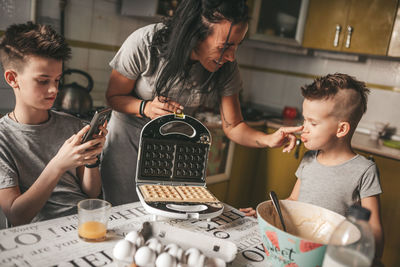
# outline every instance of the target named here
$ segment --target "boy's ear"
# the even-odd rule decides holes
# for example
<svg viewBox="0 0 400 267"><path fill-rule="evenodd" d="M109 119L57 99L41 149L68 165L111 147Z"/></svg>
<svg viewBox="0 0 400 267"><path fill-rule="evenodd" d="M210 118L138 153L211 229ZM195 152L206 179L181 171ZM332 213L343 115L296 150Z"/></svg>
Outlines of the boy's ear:
<svg viewBox="0 0 400 267"><path fill-rule="evenodd" d="M15 71L8 69L10 70L5 70L4 75L6 81L12 88L17 89L18 87L17 77L17 73Z"/></svg>
<svg viewBox="0 0 400 267"><path fill-rule="evenodd" d="M350 131L351 127L349 122L345 121L343 121L339 122L339 123L336 135L339 138L341 138L347 135Z"/></svg>

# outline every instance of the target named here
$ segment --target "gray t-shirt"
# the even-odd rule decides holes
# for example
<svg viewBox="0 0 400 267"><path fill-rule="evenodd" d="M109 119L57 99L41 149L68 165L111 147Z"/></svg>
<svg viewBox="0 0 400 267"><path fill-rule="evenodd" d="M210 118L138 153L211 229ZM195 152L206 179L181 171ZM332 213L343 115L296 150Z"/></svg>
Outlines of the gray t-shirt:
<svg viewBox="0 0 400 267"><path fill-rule="evenodd" d="M320 164L317 160L318 151L307 151L296 172L297 178L301 180L300 191L298 199L300 201L323 207L343 215L345 215L348 207L364 198L382 193L377 166L374 162L360 155L357 155L346 162L339 165L331 166L327 166Z"/></svg>
<svg viewBox="0 0 400 267"><path fill-rule="evenodd" d="M21 193L25 193L41 174L45 167L56 154L65 141L82 128L82 124L80 120L68 114L52 111L50 111L50 119L45 123L38 125L33 125L21 124L14 121L7 115L3 116L0 120L0 189L16 186L20 188ZM86 194L82 192L80 185L79 179L76 174L76 169L74 168L63 174L45 205L37 215L33 218L32 222L39 221L72 214L76 212L76 204L81 200L87 198Z"/></svg>

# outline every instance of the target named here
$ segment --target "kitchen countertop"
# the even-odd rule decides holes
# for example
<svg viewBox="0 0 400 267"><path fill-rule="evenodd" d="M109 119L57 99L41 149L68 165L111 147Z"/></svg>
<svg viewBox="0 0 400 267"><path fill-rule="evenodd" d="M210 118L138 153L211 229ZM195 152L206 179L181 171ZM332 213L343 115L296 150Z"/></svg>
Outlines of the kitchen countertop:
<svg viewBox="0 0 400 267"><path fill-rule="evenodd" d="M398 160L400 160L400 149L391 148L386 146L382 145L382 140L374 141L376 140L371 140L367 134L360 133L356 132L353 137L352 142L352 147L359 150L366 152L393 159Z"/></svg>

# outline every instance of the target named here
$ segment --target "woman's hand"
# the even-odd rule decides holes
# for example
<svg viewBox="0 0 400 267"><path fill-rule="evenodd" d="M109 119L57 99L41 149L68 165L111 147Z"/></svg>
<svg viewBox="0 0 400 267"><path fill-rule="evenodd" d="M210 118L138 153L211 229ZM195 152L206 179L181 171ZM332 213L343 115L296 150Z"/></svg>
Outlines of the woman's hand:
<svg viewBox="0 0 400 267"><path fill-rule="evenodd" d="M151 119L157 118L157 117L168 114L173 113L177 113L179 114L183 112L183 106L176 102L169 99L165 97L159 96L161 97L156 97L151 101L147 102L144 109L144 114Z"/></svg>
<svg viewBox="0 0 400 267"><path fill-rule="evenodd" d="M300 132L303 128L303 126L298 126L296 127L282 127L270 135L269 136L270 140L269 138L268 146L272 148L274 148L284 146L283 152L290 152L295 147L296 143L296 137L293 133Z"/></svg>
<svg viewBox="0 0 400 267"><path fill-rule="evenodd" d="M55 156L52 160L53 164L55 164L60 171L64 172L73 168L87 164L94 164L97 160L97 155L101 153L105 142L105 137L108 132L105 127L106 123L102 126L98 126L101 130L100 135L94 135L94 139L87 142L81 144L82 139L85 133L89 130L90 126L88 125L81 129L78 133L73 135L68 139L64 143Z"/></svg>

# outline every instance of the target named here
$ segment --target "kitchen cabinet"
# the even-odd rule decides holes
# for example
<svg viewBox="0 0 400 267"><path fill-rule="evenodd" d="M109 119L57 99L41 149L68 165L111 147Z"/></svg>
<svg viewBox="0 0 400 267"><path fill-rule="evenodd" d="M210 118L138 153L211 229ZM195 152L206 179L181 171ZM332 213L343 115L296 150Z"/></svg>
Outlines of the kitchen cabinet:
<svg viewBox="0 0 400 267"><path fill-rule="evenodd" d="M249 39L289 45L296 45L300 46L302 41L306 15L307 10L308 0L282 0L278 1L274 0L251 0L249 5L251 20L249 24L249 30L248 35Z"/></svg>
<svg viewBox="0 0 400 267"><path fill-rule="evenodd" d="M259 163L259 155L266 149L256 148L251 148L239 145L240 144L234 144L234 149L230 167L229 176L227 180L223 180L222 182L207 184L207 188L220 200L237 208L246 207L250 206L250 201L253 185L256 178L257 167ZM256 130L265 131L264 123L261 125L252 125ZM213 132L215 130L208 128ZM222 128L218 130L222 132Z"/></svg>
<svg viewBox="0 0 400 267"><path fill-rule="evenodd" d="M256 178L256 168L258 163L260 153L265 149L257 148L252 148L246 147L236 144L235 147L235 151L233 159L232 169L227 190L226 203L238 208L249 207L251 203L250 201L252 193L252 189L254 185Z"/></svg>
<svg viewBox="0 0 400 267"><path fill-rule="evenodd" d="M398 0L310 0L309 2L303 42L303 46L307 48L375 55L387 55L392 30L397 10Z"/></svg>
<svg viewBox="0 0 400 267"><path fill-rule="evenodd" d="M280 199L288 198L297 179L295 173L306 150L303 144L295 146L297 147L289 153L283 153L281 148L270 148L262 150L259 156L257 167L255 180L254 180L251 193L251 206L256 207L259 203L268 199L268 192L274 190ZM268 133L272 133L277 130L269 127L267 131Z"/></svg>
<svg viewBox="0 0 400 267"><path fill-rule="evenodd" d="M237 144L235 144L235 149L233 157L232 167L229 180L213 184L207 185L207 188L220 200L236 208L249 207L251 204L250 200L256 177L256 169L258 162L260 153L262 149L245 147Z"/></svg>
<svg viewBox="0 0 400 267"><path fill-rule="evenodd" d="M397 9L396 19L394 23L393 30L392 29L391 39L388 51L388 56L395 57L400 57L400 10L399 5Z"/></svg>
<svg viewBox="0 0 400 267"><path fill-rule="evenodd" d="M233 156L235 149L235 144L226 137L220 125L214 126L207 126L211 134L212 140L210 150L208 155L207 172L207 177L206 181L207 187L220 201L226 202L227 195L232 166Z"/></svg>
<svg viewBox="0 0 400 267"><path fill-rule="evenodd" d="M226 203L227 195L229 184L229 182L227 181L222 181L224 182L214 183L216 184L207 185L207 189L212 193L213 193L216 198L221 201Z"/></svg>
<svg viewBox="0 0 400 267"><path fill-rule="evenodd" d="M382 193L380 198L381 204L381 213L385 239L384 246L384 250L382 262L383 262L385 266L400 266L400 227L399 229L400 221L400 197L399 193L400 187L400 161L383 157L378 155L373 155L359 151L356 152L362 154L365 156L372 156L378 167L380 174L380 181L383 193Z"/></svg>

